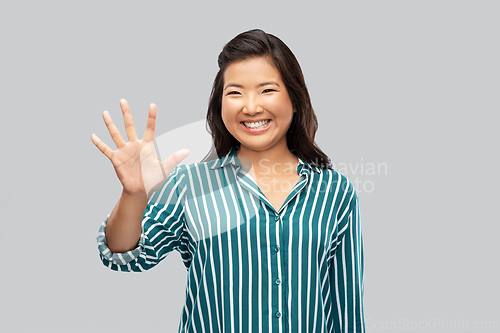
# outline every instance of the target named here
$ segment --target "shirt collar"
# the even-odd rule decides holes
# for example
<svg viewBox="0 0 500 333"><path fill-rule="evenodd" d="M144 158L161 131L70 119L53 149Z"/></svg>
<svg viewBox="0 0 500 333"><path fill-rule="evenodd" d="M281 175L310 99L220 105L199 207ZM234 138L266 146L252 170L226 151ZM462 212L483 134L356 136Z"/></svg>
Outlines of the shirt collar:
<svg viewBox="0 0 500 333"><path fill-rule="evenodd" d="M212 164L211 169L221 168L229 164L232 164L237 167L241 167L237 154L236 155L237 150L234 145L229 152L229 153L222 157L214 161L213 166ZM298 156L298 162L299 160L298 169L298 174L305 167L308 169L320 174L321 172L319 168L315 166L308 163Z"/></svg>

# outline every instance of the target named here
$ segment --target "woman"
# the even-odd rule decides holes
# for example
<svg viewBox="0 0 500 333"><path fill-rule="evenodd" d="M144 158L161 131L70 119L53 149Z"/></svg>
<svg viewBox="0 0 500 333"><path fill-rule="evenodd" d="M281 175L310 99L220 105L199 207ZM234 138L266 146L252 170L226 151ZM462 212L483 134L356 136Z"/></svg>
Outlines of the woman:
<svg viewBox="0 0 500 333"><path fill-rule="evenodd" d="M177 165L189 152L183 149L161 163L155 155L153 145L156 107L151 104L146 131L142 139L138 140L126 100L121 102L129 143L124 141L107 113L102 115L118 149L113 151L93 135L91 140L112 162L123 187L122 197L99 230L98 243L102 262L113 270L140 271L150 269L175 249L179 252L188 271L186 297L178 332L206 331L224 332L364 332L363 295L363 251L357 194L348 179L331 168L329 159L314 143L317 122L300 67L293 54L281 40L260 30L251 30L238 35L223 48L218 60L220 69L214 82L207 115L217 158L206 157L204 161L188 165Z"/></svg>

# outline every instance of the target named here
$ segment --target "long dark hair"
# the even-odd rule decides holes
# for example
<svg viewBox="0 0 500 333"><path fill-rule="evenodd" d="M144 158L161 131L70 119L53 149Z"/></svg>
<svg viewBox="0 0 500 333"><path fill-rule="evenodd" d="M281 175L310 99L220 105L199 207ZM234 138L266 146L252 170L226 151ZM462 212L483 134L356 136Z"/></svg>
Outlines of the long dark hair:
<svg viewBox="0 0 500 333"><path fill-rule="evenodd" d="M240 146L240 142L228 131L222 119L221 108L224 82L223 77L225 70L231 63L256 57L265 57L271 59L279 72L287 90L294 109L293 120L286 134L287 147L290 151L312 165L325 169L333 169L329 158L315 143L315 136L318 126L317 118L313 109L310 98L300 66L294 55L284 42L275 36L258 29L242 32L226 44L218 57L219 70L214 81L208 107L207 118L208 132L212 135L213 143L211 151L206 155L202 162L219 158L229 153L233 146Z"/></svg>

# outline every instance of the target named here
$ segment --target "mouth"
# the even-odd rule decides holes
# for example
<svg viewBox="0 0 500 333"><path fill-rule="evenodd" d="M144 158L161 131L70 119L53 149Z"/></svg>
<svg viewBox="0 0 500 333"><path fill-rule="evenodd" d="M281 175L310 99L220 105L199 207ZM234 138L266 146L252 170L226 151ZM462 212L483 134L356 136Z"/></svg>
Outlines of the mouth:
<svg viewBox="0 0 500 333"><path fill-rule="evenodd" d="M271 119L267 119L267 120L259 122L253 123L244 122L240 122L241 126L248 132L253 133L258 133L266 131L270 126L272 124L272 120Z"/></svg>
<svg viewBox="0 0 500 333"><path fill-rule="evenodd" d="M266 126L272 120L268 119L267 120L256 122L241 122L245 127L253 129L262 128Z"/></svg>

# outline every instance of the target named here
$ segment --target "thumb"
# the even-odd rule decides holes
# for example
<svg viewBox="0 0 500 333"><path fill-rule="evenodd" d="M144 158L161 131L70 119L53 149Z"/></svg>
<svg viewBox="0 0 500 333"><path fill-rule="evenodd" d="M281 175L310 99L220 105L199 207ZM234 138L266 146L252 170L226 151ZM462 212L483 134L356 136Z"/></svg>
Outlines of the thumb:
<svg viewBox="0 0 500 333"><path fill-rule="evenodd" d="M168 176L176 166L190 154L189 150L187 149L181 149L173 154L164 161L163 160L162 165L166 175Z"/></svg>

